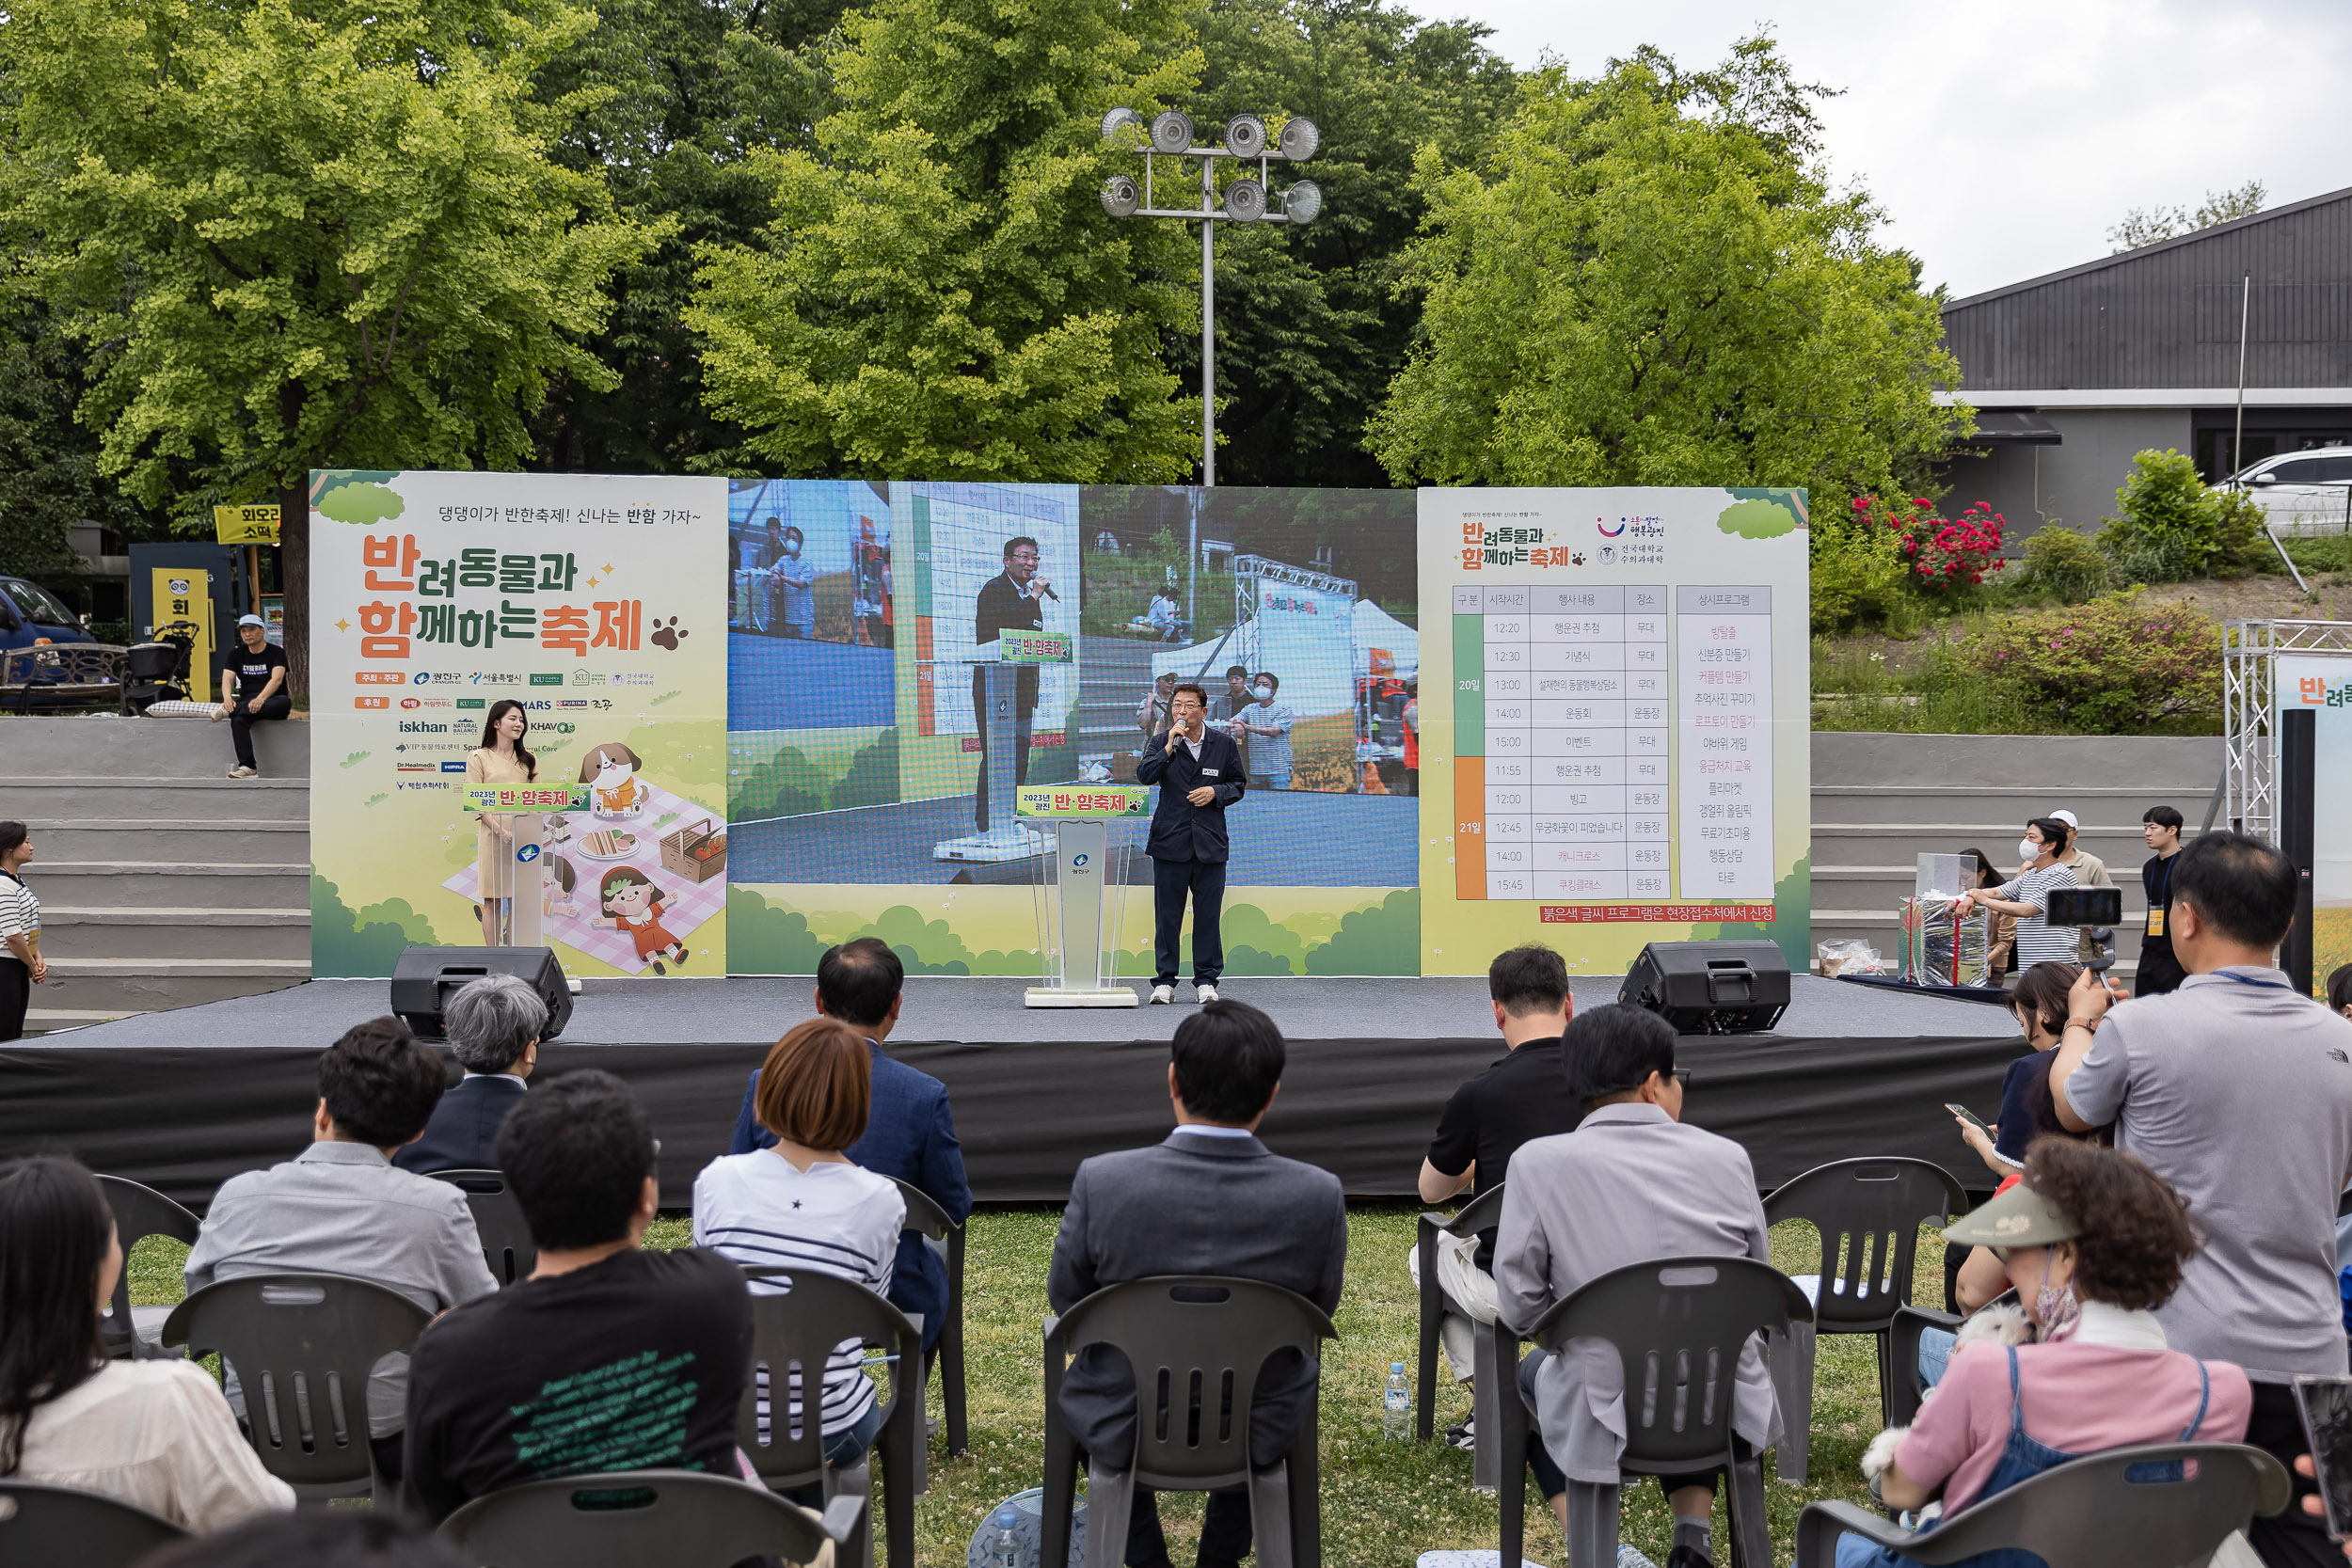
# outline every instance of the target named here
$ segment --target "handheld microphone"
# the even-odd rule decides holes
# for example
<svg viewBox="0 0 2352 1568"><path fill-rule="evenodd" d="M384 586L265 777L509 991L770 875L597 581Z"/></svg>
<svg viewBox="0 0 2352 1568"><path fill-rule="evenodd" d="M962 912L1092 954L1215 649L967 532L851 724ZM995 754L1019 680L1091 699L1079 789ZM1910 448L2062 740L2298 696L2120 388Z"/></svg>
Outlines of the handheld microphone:
<svg viewBox="0 0 2352 1568"><path fill-rule="evenodd" d="M1041 585L1042 591L1046 596L1058 602L1058 594L1055 592L1049 582Z"/></svg>

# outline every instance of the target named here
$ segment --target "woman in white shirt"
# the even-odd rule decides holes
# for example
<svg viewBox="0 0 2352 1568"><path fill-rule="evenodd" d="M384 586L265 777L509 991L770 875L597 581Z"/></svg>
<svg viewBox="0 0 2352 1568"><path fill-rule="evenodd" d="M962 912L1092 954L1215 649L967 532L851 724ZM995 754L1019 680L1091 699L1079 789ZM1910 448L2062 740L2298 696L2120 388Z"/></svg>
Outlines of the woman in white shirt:
<svg viewBox="0 0 2352 1568"><path fill-rule="evenodd" d="M693 1192L692 1240L748 1267L803 1268L843 1277L885 1295L905 1218L904 1200L892 1180L858 1167L844 1151L865 1133L870 1104L870 1043L846 1023L823 1016L796 1026L771 1051L754 1096L757 1119L780 1140L771 1148L715 1159L697 1178ZM852 1464L870 1445L882 1420L873 1384L861 1370L862 1345L845 1340L828 1360L821 1399L821 1425L827 1465L837 1468ZM774 1293L778 1285L755 1283L755 1293ZM769 1418L764 1396L760 1419Z"/></svg>
<svg viewBox="0 0 2352 1568"><path fill-rule="evenodd" d="M292 1510L292 1487L269 1475L239 1432L221 1390L200 1368L183 1360L108 1361L102 1348L98 1320L125 1261L103 1194L87 1170L69 1160L37 1156L0 1165L0 1475L102 1493L200 1533L265 1510Z"/></svg>

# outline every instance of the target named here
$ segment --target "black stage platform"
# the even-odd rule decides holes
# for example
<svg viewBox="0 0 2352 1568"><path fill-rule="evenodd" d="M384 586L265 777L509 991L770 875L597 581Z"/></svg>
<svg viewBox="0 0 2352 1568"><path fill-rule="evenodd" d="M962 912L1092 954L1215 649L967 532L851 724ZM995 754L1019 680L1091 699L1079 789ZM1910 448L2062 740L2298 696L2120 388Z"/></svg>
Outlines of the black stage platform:
<svg viewBox="0 0 2352 1568"><path fill-rule="evenodd" d="M288 1157L308 1144L316 1053L350 1024L387 1010L387 982L324 980L253 998L199 1006L0 1046L0 1153L71 1151L95 1169L141 1180L198 1208L227 1176ZM1779 1032L1767 1036L1685 1038L1677 1059L1692 1070L1686 1117L1744 1144L1766 1189L1829 1159L1905 1153L1937 1161L1972 1187L1991 1180L1954 1132L1947 1100L1994 1111L2005 1068L2025 1047L2005 1009L1928 996L1891 994L1800 974ZM1025 1010L1020 979L913 978L891 1053L946 1083L976 1196L983 1201L1061 1201L1077 1163L1089 1154L1158 1140L1171 1124L1166 1091L1166 1042L1191 1005L1121 1011ZM1290 1069L1263 1132L1276 1150L1334 1170L1355 1196L1409 1196L1438 1113L1452 1087L1501 1054L1482 978L1327 979L1240 980L1226 994L1267 1009L1291 1041ZM622 1075L646 1101L661 1141L664 1206L687 1205L694 1174L727 1146L744 1084L777 1036L811 1012L807 979L589 980L564 1037L542 1049L543 1074L597 1066ZM1578 981L1580 1007L1614 1000L1616 977Z"/></svg>

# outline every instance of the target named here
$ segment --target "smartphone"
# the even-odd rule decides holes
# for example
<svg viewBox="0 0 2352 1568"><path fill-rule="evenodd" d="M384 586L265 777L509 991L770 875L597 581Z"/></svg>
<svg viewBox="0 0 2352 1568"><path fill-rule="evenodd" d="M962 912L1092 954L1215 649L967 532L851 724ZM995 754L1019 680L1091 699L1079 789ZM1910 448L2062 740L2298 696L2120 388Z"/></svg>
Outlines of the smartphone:
<svg viewBox="0 0 2352 1568"><path fill-rule="evenodd" d="M1974 1113L1964 1106L1954 1102L1946 1102L1945 1109L1990 1136L1991 1129Z"/></svg>
<svg viewBox="0 0 2352 1568"><path fill-rule="evenodd" d="M2352 1536L2352 1377L2304 1375L2296 1378L2294 1391L2312 1454L2329 1536L2339 1542Z"/></svg>
<svg viewBox="0 0 2352 1568"><path fill-rule="evenodd" d="M2046 890L2045 923L2055 927L2117 927L2122 920L2122 889L2113 887L2094 888L2059 888Z"/></svg>

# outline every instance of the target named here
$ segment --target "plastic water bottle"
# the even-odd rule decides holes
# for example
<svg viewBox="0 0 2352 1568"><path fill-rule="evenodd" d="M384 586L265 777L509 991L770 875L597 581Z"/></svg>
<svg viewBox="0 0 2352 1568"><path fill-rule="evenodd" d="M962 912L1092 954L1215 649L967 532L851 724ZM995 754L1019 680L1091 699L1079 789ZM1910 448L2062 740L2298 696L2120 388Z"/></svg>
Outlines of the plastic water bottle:
<svg viewBox="0 0 2352 1568"><path fill-rule="evenodd" d="M1411 1402L1403 1362L1399 1361L1391 1364L1382 1401L1382 1436L1389 1440L1402 1440L1407 1437L1410 1424Z"/></svg>
<svg viewBox="0 0 2352 1568"><path fill-rule="evenodd" d="M999 1509L995 1517L996 1532L988 1560L991 1568L1023 1568L1023 1551L1017 1529L1019 1516L1014 1507L1009 1502Z"/></svg>

